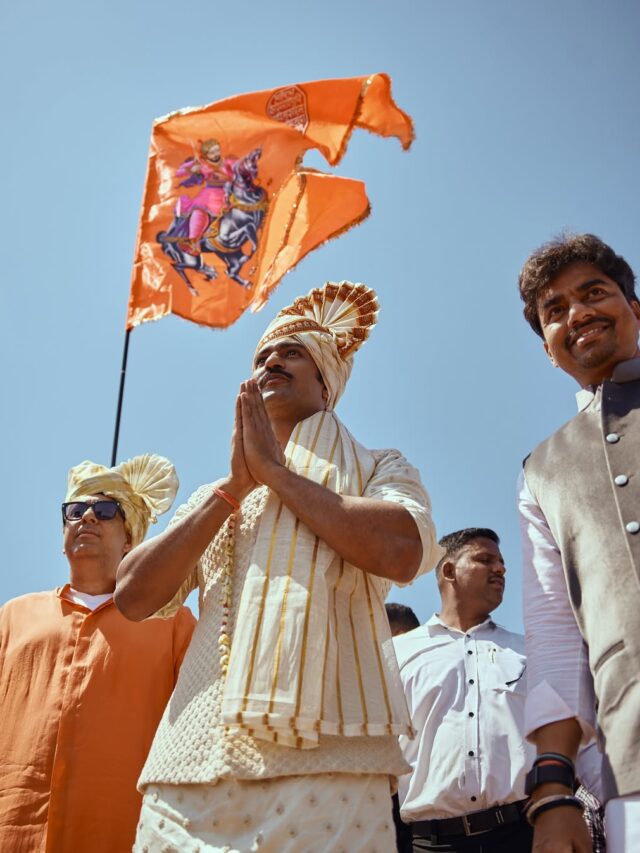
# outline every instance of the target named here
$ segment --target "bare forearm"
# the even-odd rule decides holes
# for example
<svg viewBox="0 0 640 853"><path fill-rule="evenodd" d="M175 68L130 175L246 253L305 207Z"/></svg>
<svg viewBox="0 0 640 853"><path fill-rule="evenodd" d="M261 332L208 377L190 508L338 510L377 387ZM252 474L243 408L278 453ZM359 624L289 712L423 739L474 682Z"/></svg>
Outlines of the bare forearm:
<svg viewBox="0 0 640 853"><path fill-rule="evenodd" d="M565 756L575 762L576 757L582 734L580 726L575 718L570 718L540 727L534 734L535 742L538 756L544 753L558 753ZM566 787L558 783L547 783L537 787L534 792L533 799L538 799L556 793L568 793Z"/></svg>
<svg viewBox="0 0 640 853"><path fill-rule="evenodd" d="M417 525L408 511L399 504L365 498L340 495L279 465L273 468L268 485L291 511L321 539L331 547L346 561L366 572L398 582L406 582L412 579L419 567L422 555L422 547Z"/></svg>
<svg viewBox="0 0 640 853"><path fill-rule="evenodd" d="M117 607L127 618L137 621L146 618L167 604L173 597L194 567L232 510L231 506L217 495L213 494L190 514L158 536L144 543L125 556L118 570L116 589L114 599ZM226 487L230 492L234 484L226 483Z"/></svg>
<svg viewBox="0 0 640 853"><path fill-rule="evenodd" d="M554 752L562 754L575 761L582 734L581 728L576 718L570 718L542 726L536 730L533 736L537 749L538 754L545 752Z"/></svg>
<svg viewBox="0 0 640 853"><path fill-rule="evenodd" d="M590 853L592 846L586 824L580 811L572 806L565 805L545 812L535 819L533 848L534 853L565 853L570 850L574 853ZM581 738L581 729L576 717L541 726L534 734L538 755L545 753L558 753L575 761ZM534 802L546 798L559 795L564 796L573 794L571 788L560 783L548 783L537 786L530 797Z"/></svg>

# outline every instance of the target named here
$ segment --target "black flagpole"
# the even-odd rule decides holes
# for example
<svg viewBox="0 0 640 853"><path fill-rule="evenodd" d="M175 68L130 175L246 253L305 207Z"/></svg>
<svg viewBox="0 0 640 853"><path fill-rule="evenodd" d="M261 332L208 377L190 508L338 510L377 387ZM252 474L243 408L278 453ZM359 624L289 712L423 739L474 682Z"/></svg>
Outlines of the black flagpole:
<svg viewBox="0 0 640 853"><path fill-rule="evenodd" d="M126 372L128 354L129 340L131 329L127 329L125 335L119 390L112 452L111 463L111 467L115 466L116 462L120 425Z"/></svg>

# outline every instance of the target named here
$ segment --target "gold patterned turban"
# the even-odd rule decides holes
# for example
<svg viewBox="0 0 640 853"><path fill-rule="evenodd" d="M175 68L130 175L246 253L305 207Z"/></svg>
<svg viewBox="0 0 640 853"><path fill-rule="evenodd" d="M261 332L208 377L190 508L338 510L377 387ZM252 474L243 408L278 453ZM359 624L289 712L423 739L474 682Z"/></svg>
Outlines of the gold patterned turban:
<svg viewBox="0 0 640 853"><path fill-rule="evenodd" d="M327 410L333 409L343 392L353 367L353 355L368 337L371 329L376 324L379 307L375 292L364 285L344 281L339 283L327 282L323 287L311 290L307 296L297 298L292 305L281 310L266 330L258 345L256 352L272 341L289 336L306 348L317 366L328 392Z"/></svg>
<svg viewBox="0 0 640 853"><path fill-rule="evenodd" d="M124 513L126 525L131 535L132 545L137 545L144 539L150 522L155 523L158 515L168 511L177 493L179 483L174 466L164 457L153 454L143 454L110 468L87 460L70 469L68 477L68 486L65 501L79 500L101 493L118 501Z"/></svg>

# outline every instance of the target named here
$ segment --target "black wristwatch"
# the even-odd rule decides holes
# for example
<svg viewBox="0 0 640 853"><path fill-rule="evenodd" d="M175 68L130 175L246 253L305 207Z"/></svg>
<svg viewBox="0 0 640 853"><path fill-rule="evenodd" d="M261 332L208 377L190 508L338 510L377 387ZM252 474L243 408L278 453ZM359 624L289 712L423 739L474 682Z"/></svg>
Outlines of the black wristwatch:
<svg viewBox="0 0 640 853"><path fill-rule="evenodd" d="M573 770L566 764L555 763L551 764L534 764L533 768L527 774L525 778L525 792L526 796L530 796L535 789L539 786L546 783L556 783L564 785L573 791L575 783L575 775Z"/></svg>

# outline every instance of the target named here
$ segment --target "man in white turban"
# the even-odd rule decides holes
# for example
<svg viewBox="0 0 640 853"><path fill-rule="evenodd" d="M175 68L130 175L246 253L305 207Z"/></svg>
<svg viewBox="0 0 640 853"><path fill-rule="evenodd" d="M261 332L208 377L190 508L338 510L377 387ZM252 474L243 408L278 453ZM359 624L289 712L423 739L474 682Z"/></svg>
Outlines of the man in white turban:
<svg viewBox="0 0 640 853"><path fill-rule="evenodd" d="M2 724L0 728L0 850L21 853L114 853L131 849L140 807L136 783L162 712L173 689L195 622L190 610L181 606L170 620L135 624L125 619L113 605L116 570L123 556L142 541L150 521L170 508L179 485L172 465L162 457L144 454L111 469L86 461L70 470L66 498L62 506L64 551L70 568L70 582L56 590L25 595L0 607L0 696L2 700Z"/></svg>
<svg viewBox="0 0 640 853"><path fill-rule="evenodd" d="M237 400L229 476L201 488L180 508L168 530L125 558L119 570L116 603L130 619L172 615L192 588L200 589L200 621L175 691L161 722L139 784L145 793L135 851L188 850L296 853L300 851L388 851L395 849L389 778L409 771L398 748L397 735L412 735L383 603L391 582L406 583L435 564L440 556L428 500L417 471L395 450L369 452L354 439L333 411L351 372L353 356L377 320L376 294L365 286L342 282L311 291L282 311L266 331L255 352L252 378L243 383Z"/></svg>

